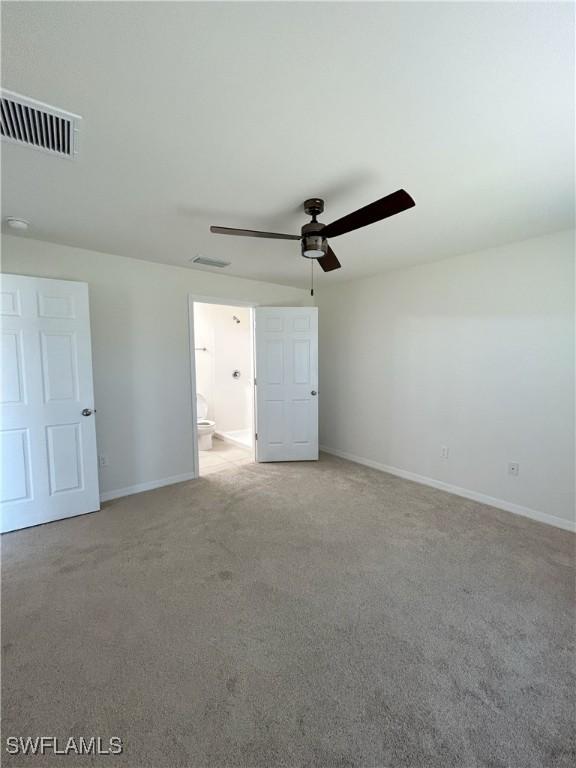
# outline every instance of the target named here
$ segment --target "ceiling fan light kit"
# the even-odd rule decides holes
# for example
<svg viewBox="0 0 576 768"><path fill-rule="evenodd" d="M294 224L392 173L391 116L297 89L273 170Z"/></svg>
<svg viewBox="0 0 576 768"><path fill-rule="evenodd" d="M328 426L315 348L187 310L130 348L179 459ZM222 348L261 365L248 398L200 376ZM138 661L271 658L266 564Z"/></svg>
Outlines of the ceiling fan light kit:
<svg viewBox="0 0 576 768"><path fill-rule="evenodd" d="M336 237L377 222L415 206L413 198L404 190L400 189L327 225L317 221L317 217L324 211L324 201L319 198L311 198L306 200L303 207L306 214L313 218L310 222L302 226L300 236L278 233L214 226L209 227L212 233L263 238L301 240L301 253L304 258L316 260L325 273L340 268L340 263L328 243L328 238Z"/></svg>
<svg viewBox="0 0 576 768"><path fill-rule="evenodd" d="M308 215L312 216L312 221L301 228L302 256L311 259L319 259L326 255L328 251L328 244L326 238L322 235L325 225L317 221L317 216L323 212L324 208L324 200L317 198L314 198L304 201L304 210Z"/></svg>

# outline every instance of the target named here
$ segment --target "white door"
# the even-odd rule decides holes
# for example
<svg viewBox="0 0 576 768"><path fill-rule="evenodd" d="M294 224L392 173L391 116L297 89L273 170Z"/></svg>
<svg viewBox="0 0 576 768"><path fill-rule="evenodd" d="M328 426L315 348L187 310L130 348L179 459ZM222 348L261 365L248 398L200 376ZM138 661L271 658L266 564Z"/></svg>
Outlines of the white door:
<svg viewBox="0 0 576 768"><path fill-rule="evenodd" d="M2 383L0 401L1 494L2 532L13 530L99 509L99 500L88 295L88 286L84 283L9 275L1 277Z"/></svg>
<svg viewBox="0 0 576 768"><path fill-rule="evenodd" d="M257 307L255 311L256 420L256 457L258 462L313 460L318 460L318 364L317 307L285 308Z"/></svg>

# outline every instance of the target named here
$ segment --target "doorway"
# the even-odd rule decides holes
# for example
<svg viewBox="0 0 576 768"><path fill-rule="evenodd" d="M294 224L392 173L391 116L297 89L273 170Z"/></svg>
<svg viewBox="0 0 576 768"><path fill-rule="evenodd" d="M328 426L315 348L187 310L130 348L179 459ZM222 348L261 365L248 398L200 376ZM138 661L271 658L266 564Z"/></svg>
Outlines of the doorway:
<svg viewBox="0 0 576 768"><path fill-rule="evenodd" d="M318 312L316 307L266 307L250 303L189 296L189 305L192 393L194 471L196 477L253 462L316 461L318 457ZM223 345L250 350L249 358L245 355L236 363L236 358L223 356L224 364L216 366L220 339L210 331L216 327L210 318L203 332L204 317L221 317L225 338L234 340ZM241 420L229 420L227 408L231 402L235 403ZM224 382L224 399L216 400L216 389ZM205 439L206 435L211 435L212 446ZM198 425L198 419L207 423Z"/></svg>
<svg viewBox="0 0 576 768"><path fill-rule="evenodd" d="M199 477L232 470L255 461L253 326L253 309L251 305L190 297L191 352L195 396L196 473Z"/></svg>

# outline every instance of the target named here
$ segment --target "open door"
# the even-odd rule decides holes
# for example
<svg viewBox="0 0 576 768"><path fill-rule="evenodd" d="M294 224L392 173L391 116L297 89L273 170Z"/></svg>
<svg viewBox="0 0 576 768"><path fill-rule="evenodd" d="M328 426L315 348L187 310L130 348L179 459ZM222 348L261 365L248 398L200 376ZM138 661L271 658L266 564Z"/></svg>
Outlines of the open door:
<svg viewBox="0 0 576 768"><path fill-rule="evenodd" d="M256 458L258 462L318 460L318 311L316 307L256 307L255 312L256 422Z"/></svg>
<svg viewBox="0 0 576 768"><path fill-rule="evenodd" d="M1 528L4 532L98 510L100 506L97 463L88 291L86 283L3 274L2 281L2 385L0 409L1 495L0 500Z"/></svg>

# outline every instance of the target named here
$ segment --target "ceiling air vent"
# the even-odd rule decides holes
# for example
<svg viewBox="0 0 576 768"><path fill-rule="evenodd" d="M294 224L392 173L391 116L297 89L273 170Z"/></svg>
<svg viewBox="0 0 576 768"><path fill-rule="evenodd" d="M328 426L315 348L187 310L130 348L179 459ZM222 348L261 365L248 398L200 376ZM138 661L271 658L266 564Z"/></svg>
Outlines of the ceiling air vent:
<svg viewBox="0 0 576 768"><path fill-rule="evenodd" d="M204 257L199 255L190 260L194 263L205 266L222 268L230 266L230 262Z"/></svg>
<svg viewBox="0 0 576 768"><path fill-rule="evenodd" d="M80 116L62 110L3 89L0 93L1 99L0 112L1 134L3 140L42 150L61 157L74 158L78 150L78 136Z"/></svg>

